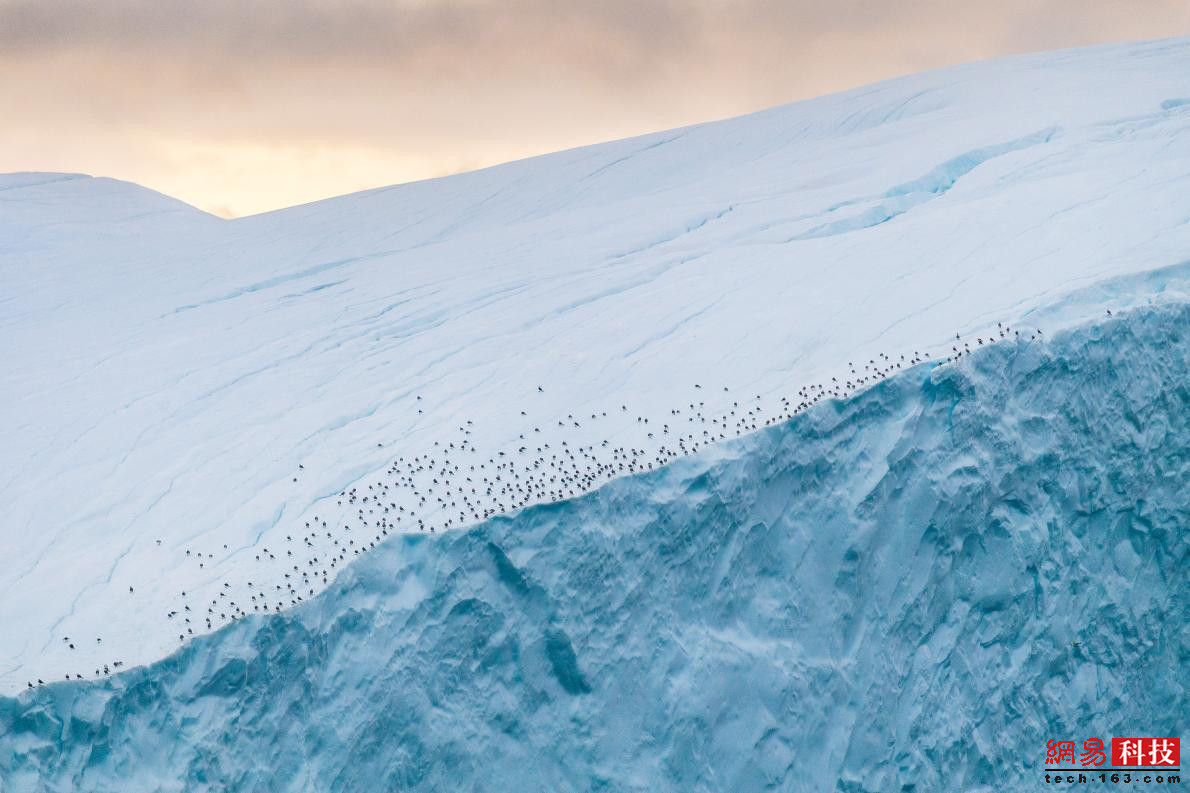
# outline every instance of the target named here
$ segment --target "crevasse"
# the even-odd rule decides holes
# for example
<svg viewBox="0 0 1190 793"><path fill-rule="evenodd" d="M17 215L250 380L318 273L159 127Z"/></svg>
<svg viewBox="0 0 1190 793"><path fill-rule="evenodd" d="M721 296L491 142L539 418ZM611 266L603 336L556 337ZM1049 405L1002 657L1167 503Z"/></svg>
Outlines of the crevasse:
<svg viewBox="0 0 1190 793"><path fill-rule="evenodd" d="M650 473L622 479L575 501L536 507L452 535L397 537L344 572L329 590L298 610L243 622L197 641L165 660L100 682L57 684L0 702L0 787L3 791L758 790L1021 790L1041 788L1046 740L1178 734L1187 706L1187 527L1190 523L1190 305L1167 302L1076 328L1046 341L999 343L958 366L918 367L855 397Z"/></svg>

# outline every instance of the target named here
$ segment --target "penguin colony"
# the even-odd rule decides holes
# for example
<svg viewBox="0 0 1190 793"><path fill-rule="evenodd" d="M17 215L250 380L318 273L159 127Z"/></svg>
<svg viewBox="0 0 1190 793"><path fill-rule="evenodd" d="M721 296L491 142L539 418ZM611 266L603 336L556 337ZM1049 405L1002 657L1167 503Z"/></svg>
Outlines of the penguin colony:
<svg viewBox="0 0 1190 793"><path fill-rule="evenodd" d="M760 396L737 398L724 386L726 409L716 412L705 409L703 384L693 384L690 398L663 416L632 416L626 404L612 408L633 418L642 431L640 447L614 444L608 440L588 445L570 445L564 438L568 430L608 420L608 411L555 417L519 435L517 448L485 455L469 440L474 426L469 419L457 428L457 440L436 443L424 453L396 457L375 480L340 491L332 507L251 551L250 581L215 581L213 598L180 589L172 603L162 605L162 621L179 644L238 620L295 607L327 587L340 568L377 547L391 533L436 532L472 524L537 503L555 502L579 496L619 476L649 471L716 443L787 420L825 400L846 398L904 369L930 360L929 354L915 351L895 358L882 353L860 364L850 362L847 376L805 386L766 409ZM950 353L936 365L955 364L980 347L1005 339L1033 341L1042 337L1041 330L1019 331L999 322L994 333L965 341L956 333ZM113 659L64 674L67 681L110 676L125 664ZM185 562L203 570L231 554L191 548L184 550ZM102 646L102 635L84 638L61 636L60 641L70 651ZM47 684L41 677L26 681L29 690ZM306 471L299 463L293 482Z"/></svg>

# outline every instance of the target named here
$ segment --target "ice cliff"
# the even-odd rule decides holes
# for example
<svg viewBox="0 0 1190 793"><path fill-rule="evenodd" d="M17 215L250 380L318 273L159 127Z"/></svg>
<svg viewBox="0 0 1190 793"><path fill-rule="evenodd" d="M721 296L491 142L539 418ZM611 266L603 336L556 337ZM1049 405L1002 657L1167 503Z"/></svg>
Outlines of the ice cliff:
<svg viewBox="0 0 1190 793"><path fill-rule="evenodd" d="M1190 38L1020 56L924 73L742 116L227 221L135 184L74 174L0 174L0 696L152 663L260 608L261 590L282 594L264 604L271 612L314 597L357 555L342 545L382 542L374 523L388 517L387 534L457 528L535 500L566 499L608 479L587 477L591 467L641 462L671 459L658 446L689 449L757 427L792 403L839 395L927 355L936 361L1000 336L1001 324L1046 334L1143 303L1152 292L1117 282L1185 263L1190 241ZM470 482L443 481L448 449L452 473L464 441L483 471ZM564 442L584 464L525 482L536 462L547 469ZM500 459L515 462L523 489L482 483ZM387 516L339 494L387 489ZM1100 287L1097 299L1072 305L1072 292Z"/></svg>
<svg viewBox="0 0 1190 793"><path fill-rule="evenodd" d="M1190 304L1164 299L1036 341L1009 341L983 349L957 366L920 365L865 392L647 474L619 479L579 499L496 518L466 532L396 538L350 568L321 596L295 610L244 622L195 641L165 660L98 683L63 683L0 701L0 788L9 791L97 791L682 790L1026 790L1039 788L1046 739L1178 733L1187 710L1187 539L1190 505Z"/></svg>

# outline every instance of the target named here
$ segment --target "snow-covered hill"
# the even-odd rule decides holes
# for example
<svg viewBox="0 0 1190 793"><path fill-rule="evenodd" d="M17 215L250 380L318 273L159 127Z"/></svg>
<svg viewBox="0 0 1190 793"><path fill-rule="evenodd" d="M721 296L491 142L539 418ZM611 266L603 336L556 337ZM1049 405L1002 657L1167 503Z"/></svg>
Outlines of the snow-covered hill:
<svg viewBox="0 0 1190 793"><path fill-rule="evenodd" d="M542 500L555 501L758 427L829 396L843 396L924 359L938 361L993 338L1014 343L1151 300L1155 271L1176 272L1190 250L1190 40L1174 40L1023 57L923 74L740 118L540 157L464 175L383 189L228 222L130 184L78 176L25 174L0 176L0 410L5 428L0 457L0 693L11 694L31 683L94 678L161 658L238 616L286 609L323 591L344 568L392 534L456 528Z"/></svg>
<svg viewBox="0 0 1190 793"><path fill-rule="evenodd" d="M982 349L958 366L917 366L856 395L653 471L619 480L585 497L490 520L470 531L396 538L361 560L312 602L201 637L167 659L106 681L58 683L0 703L0 777L14 793L181 791L591 791L1041 791L1047 740L1178 734L1186 711L1188 447L1190 443L1190 266L1144 284L1160 295L1153 305L1102 318L1043 341L1009 341Z"/></svg>

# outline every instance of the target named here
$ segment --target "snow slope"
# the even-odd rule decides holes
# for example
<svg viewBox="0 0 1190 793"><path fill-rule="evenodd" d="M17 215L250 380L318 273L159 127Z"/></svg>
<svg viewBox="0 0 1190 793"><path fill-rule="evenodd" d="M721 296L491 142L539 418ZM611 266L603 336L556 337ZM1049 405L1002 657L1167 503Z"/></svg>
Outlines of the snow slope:
<svg viewBox="0 0 1190 793"><path fill-rule="evenodd" d="M1000 321L1031 336L1047 306L1045 333L1150 299L1147 287L1086 292L1095 283L1180 265L1190 245L1190 41L1172 40L1029 56L922 74L740 118L554 154L459 176L382 189L234 221L220 220L147 190L107 179L25 174L0 176L0 411L6 428L0 450L0 691L11 694L40 678L48 683L156 661L229 619L264 587L285 586L266 606L271 612L321 592L378 532L379 514L340 494L355 486L363 495L397 459L442 461L450 444L495 468L525 445L582 448L605 464L668 459L654 428L670 419L687 431L691 418L730 417L682 451L758 426L804 399L798 389L860 379L929 350L935 359L995 334ZM476 522L437 505L432 465L384 499L437 529ZM337 544L361 538L329 572L288 591L300 572L327 568L332 538L300 539L326 519ZM581 491L596 481L526 498L498 493L475 507L482 515ZM421 530L410 518L391 532Z"/></svg>
<svg viewBox="0 0 1190 793"><path fill-rule="evenodd" d="M1048 739L1179 734L1187 708L1187 491L1190 439L1190 267L1181 267L1153 304L1038 341L1010 341L981 350L958 366L920 365L847 400L818 406L786 423L716 446L657 471L618 480L584 497L490 520L472 531L398 538L356 564L315 601L201 638L164 661L102 682L57 684L0 703L0 776L15 791L493 791L1020 791L1041 789Z"/></svg>

